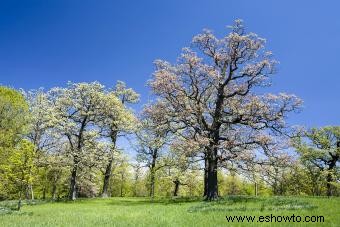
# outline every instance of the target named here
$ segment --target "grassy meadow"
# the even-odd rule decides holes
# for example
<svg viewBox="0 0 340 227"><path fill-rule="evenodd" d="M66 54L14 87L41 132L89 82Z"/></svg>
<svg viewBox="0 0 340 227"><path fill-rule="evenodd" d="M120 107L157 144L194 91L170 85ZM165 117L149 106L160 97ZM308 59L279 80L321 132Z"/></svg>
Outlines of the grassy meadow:
<svg viewBox="0 0 340 227"><path fill-rule="evenodd" d="M227 197L215 202L204 202L199 198L181 198L171 199L157 198L152 201L147 198L136 198L80 199L74 202L49 202L37 201L31 204L25 204L20 212L14 210L14 201L0 202L0 226L10 227L19 226L107 226L222 226L340 226L340 198L312 197L257 197L233 196ZM242 223L236 221L232 222L227 222L226 215L238 215L266 216L266 215L298 215L302 217L302 221L298 223L289 222L263 223L256 222L252 223L245 221ZM305 216L324 216L324 223L310 223L303 222Z"/></svg>

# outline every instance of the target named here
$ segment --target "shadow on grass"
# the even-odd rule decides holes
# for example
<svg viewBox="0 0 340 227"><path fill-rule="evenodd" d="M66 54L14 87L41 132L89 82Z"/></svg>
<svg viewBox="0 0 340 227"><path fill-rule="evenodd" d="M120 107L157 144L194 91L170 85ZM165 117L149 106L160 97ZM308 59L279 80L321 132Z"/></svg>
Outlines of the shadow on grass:
<svg viewBox="0 0 340 227"><path fill-rule="evenodd" d="M35 205L49 203L64 203L69 204L73 203L77 204L88 203L99 203L105 206L139 206L156 204L159 205L174 205L189 204L192 206L187 209L188 212L210 212L221 211L225 212L250 211L268 211L291 210L310 210L318 207L311 204L303 199L291 197L264 197L242 196L228 196L226 197L221 197L218 201L205 202L202 197L183 197L163 198L157 197L153 199L143 197L125 198L112 198L102 199L98 198L88 199L79 199L75 201L59 200L60 201L46 200L23 201L23 206L31 205ZM6 214L29 215L33 213L21 212L16 211L17 201L4 201L0 203L0 215Z"/></svg>
<svg viewBox="0 0 340 227"><path fill-rule="evenodd" d="M8 201L1 201L0 204L0 215L4 215L8 214L15 215L28 215L30 216L34 214L31 212L27 212L19 211L17 210L18 206L18 201L16 200L12 200ZM23 200L21 206L31 206L35 205L44 204L49 202L51 201L43 200Z"/></svg>
<svg viewBox="0 0 340 227"><path fill-rule="evenodd" d="M216 201L210 202L200 203L199 205L193 206L188 209L188 212L209 212L222 211L226 212L239 211L268 211L291 210L310 210L318 207L310 204L310 203L295 198L273 197L262 197L240 196L229 196L220 199Z"/></svg>
<svg viewBox="0 0 340 227"><path fill-rule="evenodd" d="M180 204L196 202L203 201L203 197L176 197L172 198L153 198L155 199L147 198L125 198L119 199L121 198L117 198L114 200L109 200L108 203L109 205L122 206L129 206L150 205L154 204L165 205L176 205Z"/></svg>
<svg viewBox="0 0 340 227"><path fill-rule="evenodd" d="M14 210L3 208L1 206L0 211L0 216L5 215L11 215L26 216L32 216L33 214L33 212L26 212Z"/></svg>

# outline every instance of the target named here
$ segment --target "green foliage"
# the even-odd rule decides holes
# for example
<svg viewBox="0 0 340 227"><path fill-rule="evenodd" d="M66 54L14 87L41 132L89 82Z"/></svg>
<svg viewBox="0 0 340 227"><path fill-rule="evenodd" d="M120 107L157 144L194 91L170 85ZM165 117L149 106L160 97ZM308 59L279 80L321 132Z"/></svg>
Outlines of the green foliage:
<svg viewBox="0 0 340 227"><path fill-rule="evenodd" d="M21 135L25 132L28 122L29 118L28 109L28 105L25 100L23 96L17 91L13 89L1 86L0 87L0 142L0 146L8 145L12 145L13 140L18 138L14 137ZM5 138L12 139L11 141L5 140ZM13 138L8 138L10 136Z"/></svg>
<svg viewBox="0 0 340 227"><path fill-rule="evenodd" d="M329 127L317 128L313 128L305 133L305 137L301 137L294 140L294 145L301 157L301 161L308 173L310 180L314 183L313 188L313 194L320 194L319 185L315 185L316 182L326 181L327 193L328 196L332 195L336 195L340 193L336 186L336 182L340 179L340 173L338 164L340 160L340 126L327 126Z"/></svg>
<svg viewBox="0 0 340 227"><path fill-rule="evenodd" d="M6 189L5 193L5 197L10 198L14 195L19 195L15 198L19 198L21 200L23 193L28 190L34 179L36 169L34 163L35 148L33 144L26 140L21 140L11 151L7 160L5 164L2 165L2 173L1 175L3 187ZM20 201L17 208L20 209Z"/></svg>
<svg viewBox="0 0 340 227"><path fill-rule="evenodd" d="M6 161L11 149L16 145L21 138L21 135L25 132L28 123L29 117L28 110L28 106L23 96L18 92L13 89L1 86L0 87L0 163Z"/></svg>
<svg viewBox="0 0 340 227"><path fill-rule="evenodd" d="M251 182L241 178L238 174L234 173L228 174L220 174L222 173L218 174L218 178L220 194L221 196L234 195L248 195L252 196L255 195L255 182ZM269 187L262 181L259 180L256 184L259 196L266 196L271 195L271 191Z"/></svg>
<svg viewBox="0 0 340 227"><path fill-rule="evenodd" d="M153 165L155 197L173 197L176 187L178 196L203 196L203 163L197 162L180 149L184 148L171 143L178 140L174 135L167 136L167 128L159 122L163 117L149 119L154 111L154 106L146 106L142 115L143 122L149 125L138 124L135 114L125 105L137 102L140 96L122 82L118 82L115 88L107 90L98 82L90 83L68 84L68 88L54 88L47 92L42 90L23 92L25 96L13 89L0 86L0 199L17 199L20 192L28 197L46 199L50 198L56 200L64 198L69 194L70 170L77 164L77 176L76 189L79 197L96 197L102 193L104 176L110 160L113 160L109 182L109 195L122 197L150 195L151 169ZM339 167L338 169L340 127L326 127L319 129L310 129L303 138L295 139L294 144L300 155L300 159L288 166L267 165L261 170L267 170L267 174L257 168L250 168L247 174L236 170L228 173L221 171L218 176L219 195L255 195L255 189L259 196L278 195L325 195L331 187L333 195L339 195ZM123 150L118 147L117 138L135 132L139 141L137 152L137 163L132 164L129 156L123 155ZM84 127L79 123L86 119ZM75 133L79 133L82 139L78 138ZM334 166L330 169L332 161Z"/></svg>
<svg viewBox="0 0 340 227"><path fill-rule="evenodd" d="M22 139L27 130L30 118L29 116L28 105L21 94L13 89L1 86L0 89L0 199L12 197L11 196L15 193L22 190L24 186L32 182L32 173L34 170L33 160L34 152L34 146L28 141Z"/></svg>

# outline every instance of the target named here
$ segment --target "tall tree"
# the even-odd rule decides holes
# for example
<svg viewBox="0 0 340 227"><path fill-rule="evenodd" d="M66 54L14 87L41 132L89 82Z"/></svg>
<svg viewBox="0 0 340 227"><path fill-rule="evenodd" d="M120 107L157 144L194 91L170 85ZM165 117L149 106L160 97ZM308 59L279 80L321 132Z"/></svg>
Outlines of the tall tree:
<svg viewBox="0 0 340 227"><path fill-rule="evenodd" d="M111 177L114 154L116 147L118 137L130 132L134 130L136 126L136 120L131 110L127 108L126 104L136 103L139 99L139 95L131 88L127 88L124 82L118 81L115 88L111 91L105 94L105 100L104 105L105 105L102 109L101 121L102 135L109 138L111 142L111 148L107 151L108 158L105 169L104 176L103 186L102 191L102 197L108 197L108 188Z"/></svg>
<svg viewBox="0 0 340 227"><path fill-rule="evenodd" d="M295 146L297 150L301 155L303 161L307 166L311 164L313 165L326 174L327 188L327 196L333 196L332 184L338 180L338 172L337 168L339 164L340 160L340 126L328 126L330 127L317 128L313 128L309 130L305 133L305 140L301 138L295 141Z"/></svg>
<svg viewBox="0 0 340 227"><path fill-rule="evenodd" d="M159 96L158 109L153 115L162 115L165 119L164 124L169 125L172 130L182 136L184 142L196 146L195 150L203 152L207 169L206 186L206 200L213 200L218 198L217 169L220 163L237 157L239 152L245 147L249 150L259 147L261 142L267 140L266 138L284 132L286 113L295 110L300 106L301 102L296 96L281 93L277 95L270 94L262 95L256 94L254 90L258 87L268 86L270 77L274 72L276 61L272 59L270 52L264 50L265 40L252 33L246 33L241 20L236 20L229 34L219 39L207 30L193 38L192 45L194 49L185 48L176 65L160 60L155 61L156 68L153 79L149 83L154 93ZM234 141L235 135L244 134L251 136L240 137L245 139Z"/></svg>
<svg viewBox="0 0 340 227"><path fill-rule="evenodd" d="M91 83L69 83L67 88L56 88L52 89L51 93L54 97L54 109L53 107L54 117L53 122L56 126L55 128L64 138L68 142L67 155L72 158L72 162L70 182L69 197L70 200L75 200L76 196L77 178L79 166L88 164L88 158L95 157L90 153L96 151L96 149L92 149L93 145L93 142L99 139L99 130L97 126L97 121L105 102L104 95L104 86L97 82Z"/></svg>

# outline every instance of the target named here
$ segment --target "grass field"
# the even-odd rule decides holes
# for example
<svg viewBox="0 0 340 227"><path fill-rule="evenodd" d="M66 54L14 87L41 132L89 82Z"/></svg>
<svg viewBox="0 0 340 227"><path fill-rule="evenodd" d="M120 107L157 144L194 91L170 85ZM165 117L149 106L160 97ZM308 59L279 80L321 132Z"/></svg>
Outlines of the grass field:
<svg viewBox="0 0 340 227"><path fill-rule="evenodd" d="M120 198L98 199L84 199L73 202L38 202L32 205L25 205L20 212L9 210L10 202L0 202L0 226L75 226L189 226L202 226L206 227L211 226L340 226L340 198L289 197L261 197L257 198L251 197L235 196L233 197L227 197L216 202L203 202L197 198L159 199L151 200L144 198ZM289 215L301 216L302 219L300 223L286 223L282 222L270 223L251 223L247 222L239 223L235 221L232 223L227 221L226 215L248 215L256 216L255 222L259 216L272 215L278 216ZM324 223L307 223L303 221L306 216L314 216L324 216Z"/></svg>

